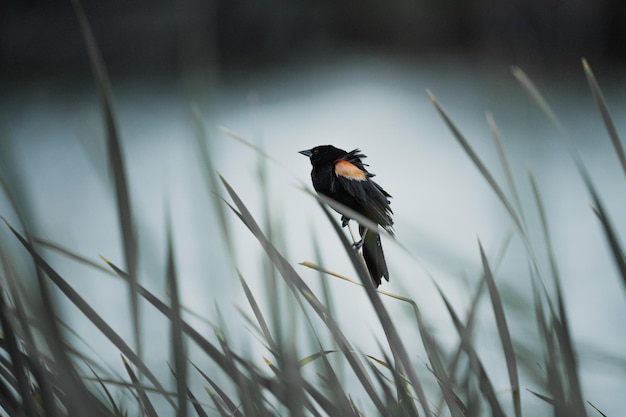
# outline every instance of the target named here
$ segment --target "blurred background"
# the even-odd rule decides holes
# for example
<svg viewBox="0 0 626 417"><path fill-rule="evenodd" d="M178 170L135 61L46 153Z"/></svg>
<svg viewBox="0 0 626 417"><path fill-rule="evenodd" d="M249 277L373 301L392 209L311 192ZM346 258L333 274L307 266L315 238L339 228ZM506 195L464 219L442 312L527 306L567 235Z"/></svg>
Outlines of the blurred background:
<svg viewBox="0 0 626 417"><path fill-rule="evenodd" d="M261 300L267 292L262 256L253 236L231 216L236 257L230 261L215 210L216 195L225 191L208 189L196 142L198 121L204 124L214 164L259 218L267 211L276 241L291 262L316 261L314 241L319 245L324 266L350 276L353 272L338 240L315 201L300 189L309 182L310 163L296 151L327 143L349 150L361 147L378 182L392 195L398 242L383 241L393 279L382 288L414 298L443 342L455 340L449 318L428 276L434 277L463 313L482 270L476 237L493 260L513 227L503 207L437 115L425 92L430 88L500 182L505 185L484 111L492 112L501 133L539 259L548 268L545 247L528 178L529 169L534 174L543 197L580 362L584 396L609 416L624 410L618 394L625 391L624 291L585 189L562 138L511 75L511 65L519 66L537 83L578 148L618 230L626 230L625 180L586 82L579 59L586 56L601 84L619 132L626 129L626 4L616 0L536 1L393 0L389 1L235 0L125 1L82 2L111 79L117 121L129 176L132 208L140 244L140 283L164 295L165 219L171 215L183 303L206 318L222 313L234 338L245 344L251 339L233 305L247 306L234 271L237 265ZM101 110L78 21L70 1L4 0L0 6L0 174L6 178L33 233L95 260L101 254L121 265L123 259L113 190L108 172ZM527 260L522 243L514 237L496 274L519 349L531 369L543 356L533 345L532 304ZM131 335L126 285L49 252L49 260L122 335ZM364 293L354 285L329 279L339 318L364 352L377 352L382 333ZM506 392L508 384L490 309L486 302L478 338L499 389ZM145 305L143 315L148 358L169 377L161 344L168 334ZM69 306L65 318L117 368L119 355ZM421 346L405 307L387 301L408 341ZM224 126L264 150L269 159L219 129ZM0 215L18 224L5 195L0 200ZM542 410L543 403L525 391L521 393L529 410ZM317 272L296 268L313 288L320 288ZM521 388L537 389L531 370ZM15 245L7 231L1 231L2 244ZM259 359L264 349L247 346Z"/></svg>

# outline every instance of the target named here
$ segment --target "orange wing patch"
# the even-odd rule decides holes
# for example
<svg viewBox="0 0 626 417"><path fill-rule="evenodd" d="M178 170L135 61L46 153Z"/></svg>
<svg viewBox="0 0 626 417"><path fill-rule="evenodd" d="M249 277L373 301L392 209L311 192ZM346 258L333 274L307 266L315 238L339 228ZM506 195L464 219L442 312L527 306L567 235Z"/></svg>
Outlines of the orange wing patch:
<svg viewBox="0 0 626 417"><path fill-rule="evenodd" d="M367 176L365 172L350 162L343 160L338 160L335 164L335 173L337 176L341 176L351 180L362 181L367 180Z"/></svg>

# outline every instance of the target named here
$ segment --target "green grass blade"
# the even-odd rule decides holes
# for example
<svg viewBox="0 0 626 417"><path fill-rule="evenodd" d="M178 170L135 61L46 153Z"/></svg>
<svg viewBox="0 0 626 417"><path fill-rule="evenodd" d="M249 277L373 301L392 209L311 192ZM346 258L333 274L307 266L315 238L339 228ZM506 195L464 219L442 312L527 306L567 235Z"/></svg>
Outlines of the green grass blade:
<svg viewBox="0 0 626 417"><path fill-rule="evenodd" d="M456 126L442 106L430 91L428 91L429 98L453 135L483 176L504 206L519 231L523 232L522 224L518 216L513 207L487 168L473 149L467 140Z"/></svg>
<svg viewBox="0 0 626 417"><path fill-rule="evenodd" d="M620 163L626 175L626 156L616 128L608 108L606 101L597 81L586 59L582 58L582 62L585 74L587 80L592 94L596 102L612 143Z"/></svg>
<svg viewBox="0 0 626 417"><path fill-rule="evenodd" d="M498 291L486 256L483 249L482 245L479 240L480 253L487 285L492 303L492 305L507 367L511 389L512 399L516 417L522 417L521 406L519 380L515 353L503 306L502 300Z"/></svg>
<svg viewBox="0 0 626 417"><path fill-rule="evenodd" d="M132 382L140 401L140 404L144 412L147 417L158 417L158 415L147 395L142 385L141 385L134 372L124 357L122 355L122 360L125 368Z"/></svg>
<svg viewBox="0 0 626 417"><path fill-rule="evenodd" d="M177 391L178 404L177 417L187 417L187 353L184 341L182 328L181 307L178 286L172 239L171 224L168 219L167 226L167 259L166 268L168 291L170 295L172 316L170 320L171 328L172 356L175 370Z"/></svg>
<svg viewBox="0 0 626 417"><path fill-rule="evenodd" d="M143 356L139 325L140 321L137 288L137 243L135 230L132 218L130 198L124 159L114 112L110 81L105 66L90 25L79 0L72 0L86 46L93 74L102 106L107 142L108 158L115 185L116 199L125 259L130 279L129 295L130 299L135 343L139 357Z"/></svg>

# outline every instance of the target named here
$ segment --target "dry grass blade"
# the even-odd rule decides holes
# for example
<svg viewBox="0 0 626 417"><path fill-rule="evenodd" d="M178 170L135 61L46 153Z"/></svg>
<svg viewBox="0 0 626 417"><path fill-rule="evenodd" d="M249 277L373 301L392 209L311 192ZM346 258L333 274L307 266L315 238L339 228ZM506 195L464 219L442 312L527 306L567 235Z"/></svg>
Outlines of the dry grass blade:
<svg viewBox="0 0 626 417"><path fill-rule="evenodd" d="M139 312L137 288L137 241L131 211L131 205L122 150L119 139L119 135L114 113L111 86L105 66L90 25L79 0L72 0L85 42L102 107L107 141L108 159L114 180L121 236L122 236L125 259L130 278L130 289L129 293L131 305L134 334L137 351L141 357L142 350L139 326Z"/></svg>
<svg viewBox="0 0 626 417"><path fill-rule="evenodd" d="M500 187L495 180L487 168L473 149L467 140L462 134L450 118L445 110L430 91L428 91L429 98L453 135L491 187L506 209L518 230L523 231L522 224L517 214Z"/></svg>
<svg viewBox="0 0 626 417"><path fill-rule="evenodd" d="M128 363L122 355L122 360L125 368L137 393L142 408L144 412L147 417L158 417L158 415L147 395L143 387L137 378L134 372Z"/></svg>
<svg viewBox="0 0 626 417"><path fill-rule="evenodd" d="M170 293L172 317L170 317L171 331L172 353L175 371L177 391L178 404L177 417L187 417L187 399L186 395L187 387L187 353L185 347L183 336L182 325L181 310L173 248L172 243L171 224L168 219L167 226L167 261L166 265L168 289Z"/></svg>
<svg viewBox="0 0 626 417"><path fill-rule="evenodd" d="M592 94L597 104L610 138L623 170L626 175L626 156L620 139L603 94L591 69L586 59L582 58L582 62L585 74Z"/></svg>
<svg viewBox="0 0 626 417"><path fill-rule="evenodd" d="M501 341L507 367L511 389L512 399L516 416L521 417L521 407L519 381L515 353L504 311L502 300L498 291L486 256L479 240L479 245L481 258L485 275L485 279L489 292L499 335Z"/></svg>

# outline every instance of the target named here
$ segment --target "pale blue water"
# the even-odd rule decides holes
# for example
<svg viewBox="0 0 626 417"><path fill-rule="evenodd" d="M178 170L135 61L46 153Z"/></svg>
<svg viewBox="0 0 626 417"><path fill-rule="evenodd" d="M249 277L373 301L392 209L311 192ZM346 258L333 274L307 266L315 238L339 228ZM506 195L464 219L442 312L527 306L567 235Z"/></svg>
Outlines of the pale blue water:
<svg viewBox="0 0 626 417"><path fill-rule="evenodd" d="M494 114L519 188L531 239L547 282L549 269L527 173L533 171L543 197L573 334L578 347L584 396L608 415L618 415L622 408L617 394L626 390L623 348L626 343L622 317L626 315L626 293L613 264L598 221L589 207L590 198L560 137L504 66L487 66L456 59L412 62L377 56L353 56L296 64L280 69L229 77L207 90L213 95L183 94L180 83L157 79L113 81L116 109L129 172L133 207L141 244L141 282L156 293L165 296L165 214L171 212L182 297L185 305L217 323L216 306L221 310L232 338L259 360L267 354L246 329L233 305L247 307L233 267L222 244L214 209L215 197L208 191L195 145L190 96L197 100L210 136L214 164L261 220L262 216L258 169L259 154L220 131L222 125L261 147L280 163L268 161L270 212L283 236L287 259L295 263L315 260L311 235L323 240L322 249L326 267L354 276L348 259L315 200L299 189L299 183L309 184L310 164L296 151L327 143L347 149L361 147L378 182L392 194L398 243L383 242L393 279L381 289L413 297L444 343L456 341L448 315L424 269L432 273L462 315L466 311L471 291L481 272L478 237L492 261L512 224L501 204L437 114L424 91L428 88L435 94L505 190L506 185L485 118L486 109ZM3 102L2 140L10 144L10 159L23 176L22 192L27 196L38 234L95 260L100 254L122 265L112 188L108 184L99 106L91 86L58 86L43 83L13 90ZM625 231L626 182L581 71L579 77L538 82L579 149L618 231ZM527 361L541 363L542 355L528 330L534 327L527 258L519 238L514 238L495 279L506 296L511 331L518 342L537 351ZM117 280L49 255L55 266L124 337L131 338L125 285ZM384 336L363 292L357 286L330 279L337 316L360 350L376 355ZM503 403L508 404L506 371L489 303L485 302L477 341ZM230 215L238 266L263 304L265 296L259 247L246 228ZM146 354L159 376L168 381L167 325L146 306ZM427 375L423 350L407 307L389 299L387 303L419 369ZM66 319L122 374L119 355L70 307ZM626 130L626 79L611 78L605 85L599 75L619 131ZM544 410L541 402L524 390L540 388L531 378L521 380L523 404L528 415ZM295 265L312 288L319 288L317 272ZM15 222L3 198L2 215ZM604 355L621 358L616 363L603 359Z"/></svg>

